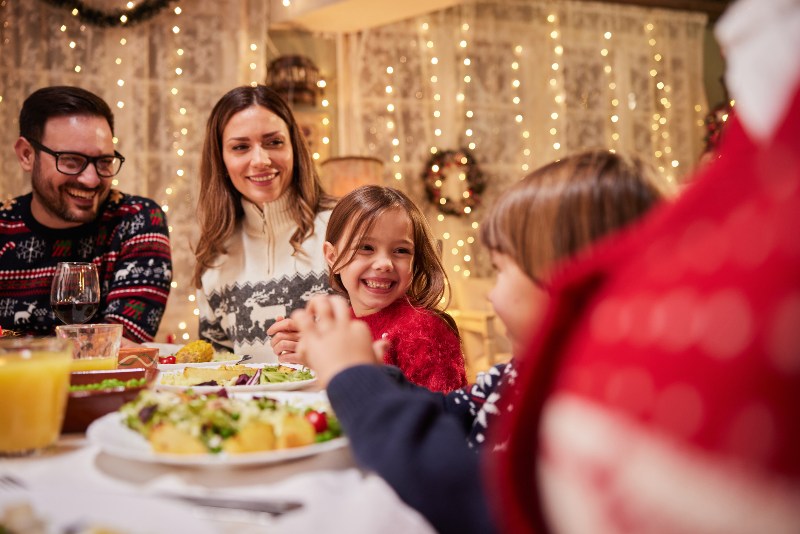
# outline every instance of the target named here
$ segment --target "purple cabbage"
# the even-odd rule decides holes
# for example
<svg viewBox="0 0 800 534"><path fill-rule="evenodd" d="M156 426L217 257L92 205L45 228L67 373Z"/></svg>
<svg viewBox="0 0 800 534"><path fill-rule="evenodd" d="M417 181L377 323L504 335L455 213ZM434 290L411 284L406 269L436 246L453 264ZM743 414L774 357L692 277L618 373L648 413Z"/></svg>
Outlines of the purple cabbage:
<svg viewBox="0 0 800 534"><path fill-rule="evenodd" d="M256 385L260 383L260 379L262 371L262 370L263 369L259 368L254 375L247 380L245 385Z"/></svg>

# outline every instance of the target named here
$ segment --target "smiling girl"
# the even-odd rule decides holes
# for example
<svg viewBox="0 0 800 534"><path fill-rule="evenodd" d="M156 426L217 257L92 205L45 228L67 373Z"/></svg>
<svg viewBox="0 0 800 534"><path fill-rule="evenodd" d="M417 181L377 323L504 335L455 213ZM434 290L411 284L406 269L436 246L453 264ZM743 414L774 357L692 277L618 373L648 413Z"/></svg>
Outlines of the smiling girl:
<svg viewBox="0 0 800 534"><path fill-rule="evenodd" d="M395 189L376 186L364 186L343 197L332 212L324 243L324 255L329 266L331 287L349 298L353 316L367 322L374 340L384 340L387 344L383 359L384 363L398 367L411 382L436 391L449 391L466 385L465 367L458 334L453 320L437 308L445 292L446 278L431 231L422 213L406 195Z"/></svg>
<svg viewBox="0 0 800 534"><path fill-rule="evenodd" d="M214 107L208 120L202 158L198 207L200 238L195 250L196 262L193 281L197 289L197 301L200 317L200 338L211 342L216 348L253 356L255 361L277 361L265 332L277 319L304 305L313 294L328 292L327 267L322 254L323 236L334 200L323 192L306 141L290 109L279 95L264 85L238 87L225 94Z"/></svg>

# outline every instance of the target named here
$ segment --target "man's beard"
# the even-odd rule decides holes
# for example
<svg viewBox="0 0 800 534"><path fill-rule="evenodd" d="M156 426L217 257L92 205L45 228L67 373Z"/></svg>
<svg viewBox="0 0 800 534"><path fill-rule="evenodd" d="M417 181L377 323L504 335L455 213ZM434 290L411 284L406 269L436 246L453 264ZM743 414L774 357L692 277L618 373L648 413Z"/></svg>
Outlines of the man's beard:
<svg viewBox="0 0 800 534"><path fill-rule="evenodd" d="M72 187L78 189L83 189L78 185L65 183L55 188L52 183L42 176L39 159L37 155L31 174L33 193L39 201L43 209L53 216L70 223L87 223L96 220L99 205L106 199L110 191L97 191L101 195L95 208L81 209L71 205L67 199L66 187Z"/></svg>

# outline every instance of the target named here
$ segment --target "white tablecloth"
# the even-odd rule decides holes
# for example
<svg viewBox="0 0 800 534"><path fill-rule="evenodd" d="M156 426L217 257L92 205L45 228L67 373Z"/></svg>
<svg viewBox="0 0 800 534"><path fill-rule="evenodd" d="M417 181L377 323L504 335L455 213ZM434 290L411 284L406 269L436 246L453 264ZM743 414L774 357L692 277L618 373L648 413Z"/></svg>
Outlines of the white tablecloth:
<svg viewBox="0 0 800 534"><path fill-rule="evenodd" d="M173 467L120 459L102 452L81 436L64 436L56 447L37 457L0 459L0 475L11 475L25 483L25 491L0 487L0 516L12 503L26 500L34 506L38 515L47 519L51 533L77 522L106 524L122 532L173 533L179 531L246 534L258 532L283 533L353 533L402 532L425 533L434 531L421 516L403 504L387 484L374 474L367 474L356 468L348 447L300 460L263 466L199 468ZM192 506L159 495L166 492L233 497L290 499L304 502L303 508L278 517L255 512L216 510Z"/></svg>

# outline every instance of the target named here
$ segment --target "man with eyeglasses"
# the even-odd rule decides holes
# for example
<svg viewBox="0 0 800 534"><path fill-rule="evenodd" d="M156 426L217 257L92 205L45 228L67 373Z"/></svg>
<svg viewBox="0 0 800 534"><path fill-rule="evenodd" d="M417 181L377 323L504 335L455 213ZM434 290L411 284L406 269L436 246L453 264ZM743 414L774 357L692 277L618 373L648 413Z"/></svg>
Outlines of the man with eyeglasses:
<svg viewBox="0 0 800 534"><path fill-rule="evenodd" d="M77 87L55 86L36 90L24 102L19 116L20 136L14 146L21 169L31 174L32 192L0 204L0 327L23 334L50 335L60 323L50 306L50 290L57 263L69 261L95 263L100 277L101 295L98 311L91 321L123 324L123 337L133 342L152 341L160 323L169 293L172 276L172 264L167 222L163 210L151 199L125 194L112 188L112 179L121 169L125 159L114 147L114 117L107 103L95 94Z"/></svg>

